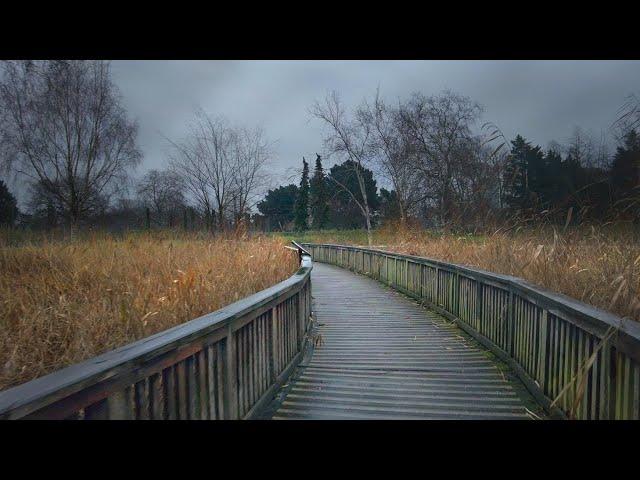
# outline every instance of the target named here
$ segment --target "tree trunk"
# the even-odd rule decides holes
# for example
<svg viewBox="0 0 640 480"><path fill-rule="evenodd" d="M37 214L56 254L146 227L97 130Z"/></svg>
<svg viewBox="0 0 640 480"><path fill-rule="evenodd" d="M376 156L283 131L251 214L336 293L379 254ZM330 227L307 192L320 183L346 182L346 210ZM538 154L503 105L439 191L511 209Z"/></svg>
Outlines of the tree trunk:
<svg viewBox="0 0 640 480"><path fill-rule="evenodd" d="M370 217L369 211L367 205L365 205L367 211L366 214L367 237L367 239L369 248L370 247L372 246L372 231Z"/></svg>
<svg viewBox="0 0 640 480"><path fill-rule="evenodd" d="M358 162L355 171L363 201L365 217L366 221L367 231L368 246L372 246L372 240L371 217L366 190L364 179L362 178L362 174L359 168L363 168Z"/></svg>

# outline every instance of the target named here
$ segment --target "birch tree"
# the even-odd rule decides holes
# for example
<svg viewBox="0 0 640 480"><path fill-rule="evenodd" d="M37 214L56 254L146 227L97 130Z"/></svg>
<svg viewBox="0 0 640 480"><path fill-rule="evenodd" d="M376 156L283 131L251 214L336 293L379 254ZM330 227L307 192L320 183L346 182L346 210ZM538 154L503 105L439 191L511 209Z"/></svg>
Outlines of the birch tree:
<svg viewBox="0 0 640 480"><path fill-rule="evenodd" d="M327 130L325 138L325 146L330 155L338 155L352 161L354 166L354 174L357 178L358 190L353 191L342 184L338 186L349 194L360 210L365 220L367 231L368 244L372 245L372 217L373 213L369 205L367 198L366 188L362 172L370 162L372 156L370 140L371 134L371 125L361 111L356 111L353 117L348 117L340 100L338 93L334 91L326 96L323 101L316 101L310 110L311 114L323 122Z"/></svg>

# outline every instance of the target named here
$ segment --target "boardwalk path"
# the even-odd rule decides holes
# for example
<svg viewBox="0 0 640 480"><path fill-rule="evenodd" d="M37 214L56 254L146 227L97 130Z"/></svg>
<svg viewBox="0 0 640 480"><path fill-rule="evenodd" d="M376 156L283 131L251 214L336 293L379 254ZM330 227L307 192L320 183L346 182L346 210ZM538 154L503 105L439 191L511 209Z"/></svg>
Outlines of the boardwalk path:
<svg viewBox="0 0 640 480"><path fill-rule="evenodd" d="M303 361L287 386L282 390L265 415L274 419L532 419L526 408L542 415L522 386L503 366L499 366L488 352L438 315L425 309L413 301L373 280L330 265L315 263L312 275L314 309L323 341L310 357Z"/></svg>

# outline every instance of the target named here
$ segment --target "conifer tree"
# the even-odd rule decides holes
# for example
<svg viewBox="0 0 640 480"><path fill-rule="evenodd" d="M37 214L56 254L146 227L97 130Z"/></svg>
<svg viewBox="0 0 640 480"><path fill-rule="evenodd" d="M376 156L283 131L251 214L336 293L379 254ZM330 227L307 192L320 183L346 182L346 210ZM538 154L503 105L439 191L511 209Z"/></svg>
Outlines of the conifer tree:
<svg viewBox="0 0 640 480"><path fill-rule="evenodd" d="M308 229L309 201L309 191L310 187L309 182L309 166L303 156L303 169L298 195L296 199L294 224L297 231L302 231Z"/></svg>
<svg viewBox="0 0 640 480"><path fill-rule="evenodd" d="M523 210L533 207L539 185L540 177L540 170L544 163L544 158L543 153L539 146L534 147L521 136L518 134L512 142L512 147L505 170L504 200L509 207L514 210Z"/></svg>
<svg viewBox="0 0 640 480"><path fill-rule="evenodd" d="M13 225L18 216L19 211L18 211L16 199L6 186L4 182L0 179L0 225Z"/></svg>
<svg viewBox="0 0 640 480"><path fill-rule="evenodd" d="M310 182L310 199L312 226L315 229L322 229L327 226L329 206L328 205L328 197L326 181L320 155L316 154L317 156L314 174Z"/></svg>
<svg viewBox="0 0 640 480"><path fill-rule="evenodd" d="M618 199L626 197L630 195L640 182L640 137L635 130L631 130L625 136L623 140L623 144L617 147L611 167L611 181L613 185L615 194Z"/></svg>
<svg viewBox="0 0 640 480"><path fill-rule="evenodd" d="M626 213L631 213L635 222L640 221L640 135L634 130L630 130L625 136L623 140L623 145L618 146L612 162L610 176L614 194L615 206L620 210Z"/></svg>

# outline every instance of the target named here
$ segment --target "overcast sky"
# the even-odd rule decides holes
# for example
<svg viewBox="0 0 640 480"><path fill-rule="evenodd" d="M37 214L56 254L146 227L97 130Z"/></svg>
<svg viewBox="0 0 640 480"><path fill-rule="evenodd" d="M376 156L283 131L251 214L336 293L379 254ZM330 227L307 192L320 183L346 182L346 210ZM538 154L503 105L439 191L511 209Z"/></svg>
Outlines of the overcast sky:
<svg viewBox="0 0 640 480"><path fill-rule="evenodd" d="M163 168L167 162L167 143L163 136L179 140L198 107L213 115L225 115L233 122L250 126L261 125L275 145L272 171L276 185L289 180L292 168L300 168L302 155L313 162L315 152L322 153L322 127L307 111L316 99L322 99L330 90L337 90L348 107L356 106L365 96L370 98L379 85L383 97L391 101L406 97L415 90L429 96L449 89L470 97L484 106L485 112L482 121L494 121L510 139L518 133L545 148L551 140L564 141L577 124L598 136L609 129L626 97L631 93L640 94L640 61L112 61L112 76L122 93L128 112L139 121L139 144L145 157L135 176L150 168Z"/></svg>
<svg viewBox="0 0 640 480"><path fill-rule="evenodd" d="M112 66L113 79L121 89L128 111L140 122L139 142L144 154L144 162L139 171L166 166L167 147L163 135L173 139L181 137L196 108L201 107L210 114L221 114L240 124L263 126L268 137L276 143L273 171L282 181L289 167L298 167L303 155L312 161L322 148L322 126L307 113L314 100L322 98L328 91L337 90L347 105L354 106L366 96L371 97L379 84L383 96L389 100L395 100L417 90L429 96L448 88L468 96L486 107L483 120L497 123L508 137L519 133L544 147L552 140L564 141L577 124L599 135L616 119L616 112L630 93L640 93L640 62L636 61L113 61Z"/></svg>

